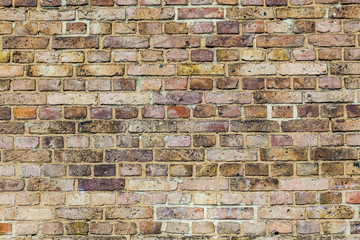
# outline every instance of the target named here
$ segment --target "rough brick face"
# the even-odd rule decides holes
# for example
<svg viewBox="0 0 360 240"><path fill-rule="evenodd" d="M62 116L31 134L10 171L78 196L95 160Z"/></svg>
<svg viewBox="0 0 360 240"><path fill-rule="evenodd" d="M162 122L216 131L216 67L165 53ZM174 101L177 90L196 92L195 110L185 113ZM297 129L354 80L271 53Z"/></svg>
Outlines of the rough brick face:
<svg viewBox="0 0 360 240"><path fill-rule="evenodd" d="M233 240L284 240L356 240L359 235L360 174L359 157L360 135L360 35L360 0L85 0L0 0L0 239L149 240L187 240L210 239Z"/></svg>

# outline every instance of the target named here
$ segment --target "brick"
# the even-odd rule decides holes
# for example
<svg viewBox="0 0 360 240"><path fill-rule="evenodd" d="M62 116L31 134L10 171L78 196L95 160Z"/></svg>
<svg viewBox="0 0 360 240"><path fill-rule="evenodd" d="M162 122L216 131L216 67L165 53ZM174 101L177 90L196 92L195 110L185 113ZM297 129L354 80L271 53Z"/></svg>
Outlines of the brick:
<svg viewBox="0 0 360 240"><path fill-rule="evenodd" d="M239 60L239 52L236 50L217 50L216 53L216 57L218 61L230 61Z"/></svg>
<svg viewBox="0 0 360 240"><path fill-rule="evenodd" d="M275 17L275 15L273 9L267 8L263 8L247 7L245 8L233 7L229 9L228 10L226 16L228 19L233 20L237 19L241 20L250 19L250 20L255 19L271 19ZM246 1L250 1L248 0L243 0ZM252 5L250 4L245 4L248 5ZM262 4L263 3L259 4L262 5Z"/></svg>
<svg viewBox="0 0 360 240"><path fill-rule="evenodd" d="M237 35L233 36L210 36L206 38L206 47L248 47L253 45L252 37L251 35L235 36Z"/></svg>
<svg viewBox="0 0 360 240"><path fill-rule="evenodd" d="M12 161L31 162L50 162L51 160L51 152L47 150L5 150L3 160L6 161Z"/></svg>
<svg viewBox="0 0 360 240"><path fill-rule="evenodd" d="M299 103L302 101L302 97L301 93L289 92L268 92L262 91L264 92L258 92L254 94L254 99L255 103Z"/></svg>
<svg viewBox="0 0 360 240"><path fill-rule="evenodd" d="M163 149L159 151L155 150L155 160L160 161L202 161L204 158L204 154L202 150L195 150L197 149L192 150L178 149L180 150Z"/></svg>
<svg viewBox="0 0 360 240"><path fill-rule="evenodd" d="M125 180L123 179L80 179L78 180L79 184L78 189L81 191L106 191L123 190L125 185Z"/></svg>
<svg viewBox="0 0 360 240"><path fill-rule="evenodd" d="M124 73L124 65L82 65L82 66L76 68L76 74L79 76L122 76Z"/></svg>
<svg viewBox="0 0 360 240"><path fill-rule="evenodd" d="M149 207L137 207L131 206L133 207L125 207L111 208L107 208L105 212L105 218L108 219L143 219L152 218L153 216L153 208Z"/></svg>
<svg viewBox="0 0 360 240"><path fill-rule="evenodd" d="M188 33L188 29L186 25L186 23L165 23L165 33L172 34L186 34Z"/></svg>
<svg viewBox="0 0 360 240"><path fill-rule="evenodd" d="M358 6L343 6L339 7L333 7L329 9L329 17L331 18L344 19L351 18L355 18L356 20L360 14L360 10Z"/></svg>
<svg viewBox="0 0 360 240"><path fill-rule="evenodd" d="M127 149L125 150L107 150L105 154L105 161L110 162L120 162L124 160L125 159L128 161L152 161L153 158L151 150L135 150Z"/></svg>
<svg viewBox="0 0 360 240"><path fill-rule="evenodd" d="M319 49L318 52L318 56L319 60L340 60L342 57L342 53L340 49L336 49L335 51L331 51L328 49Z"/></svg>
<svg viewBox="0 0 360 240"><path fill-rule="evenodd" d="M166 191L172 191L177 189L177 183L174 181L170 181L150 180L143 180L133 179L129 181L129 187L128 185L129 190L142 191L161 191L159 190Z"/></svg>
<svg viewBox="0 0 360 240"><path fill-rule="evenodd" d="M201 208L192 208L168 207L161 207L157 208L157 215L159 219L185 219L194 220L203 219L204 217L204 210Z"/></svg>
<svg viewBox="0 0 360 240"><path fill-rule="evenodd" d="M302 36L290 35L276 35L278 36L270 35L265 35L257 37L256 42L257 40L257 46L266 48L273 47L302 47L304 43L304 39Z"/></svg>
<svg viewBox="0 0 360 240"><path fill-rule="evenodd" d="M256 178L249 178L235 179L235 178L230 180L230 189L233 191L269 191L279 189L279 182L277 179L273 178L266 178L262 179Z"/></svg>
<svg viewBox="0 0 360 240"><path fill-rule="evenodd" d="M134 121L129 124L129 132L139 132L137 133L144 132L150 133L153 132L172 132L176 131L176 122L170 121L162 121L158 120L146 121L142 120L144 121Z"/></svg>
<svg viewBox="0 0 360 240"><path fill-rule="evenodd" d="M322 34L320 38L319 36L321 35L310 35L308 39L309 43L316 46L354 46L355 42L355 37L352 35L337 35L333 34L329 35Z"/></svg>
<svg viewBox="0 0 360 240"><path fill-rule="evenodd" d="M278 149L274 148L266 149L264 148L260 150L260 156L261 160L266 161L283 160L285 161L294 160L298 161L307 160L307 151L303 148L286 148Z"/></svg>
<svg viewBox="0 0 360 240"><path fill-rule="evenodd" d="M55 37L53 40L52 44L52 48L57 49L71 49L90 48L98 48L99 46L99 42L98 37Z"/></svg>
<svg viewBox="0 0 360 240"><path fill-rule="evenodd" d="M205 147L210 147L215 145L216 143L216 137L213 135L195 135L193 139L193 145L196 147L202 146Z"/></svg>
<svg viewBox="0 0 360 240"><path fill-rule="evenodd" d="M278 221L280 222L269 222L268 227L268 231L272 234L280 233L281 234L291 234L293 230L292 229L292 224L290 223L282 222Z"/></svg>
<svg viewBox="0 0 360 240"><path fill-rule="evenodd" d="M217 22L217 33L220 34L235 34L239 33L239 23L234 21L225 21L221 22Z"/></svg>
<svg viewBox="0 0 360 240"><path fill-rule="evenodd" d="M66 150L64 151L55 151L54 157L56 162L63 162L78 163L82 161L85 162L90 162L92 163L97 162L101 162L103 154L102 151L98 150Z"/></svg>
<svg viewBox="0 0 360 240"><path fill-rule="evenodd" d="M146 37L124 37L110 36L105 38L103 43L105 48L117 49L120 48L148 48L149 46L149 39Z"/></svg>
<svg viewBox="0 0 360 240"><path fill-rule="evenodd" d="M215 8L205 7L203 8L179 8L178 11L178 19L216 19L223 18L223 12L221 8Z"/></svg>
<svg viewBox="0 0 360 240"><path fill-rule="evenodd" d="M317 120L309 120L311 119L305 120L291 120L282 122L281 126L284 132L326 132L329 128L329 124L327 121Z"/></svg>
<svg viewBox="0 0 360 240"><path fill-rule="evenodd" d="M294 56L295 60L301 61L304 60L315 60L316 58L316 52L314 50L310 49L297 49L293 51Z"/></svg>
<svg viewBox="0 0 360 240"><path fill-rule="evenodd" d="M281 180L280 183L280 188L281 190L290 191L310 191L327 190L329 187L329 183L328 179L323 179L307 178L304 178L300 179L289 179Z"/></svg>
<svg viewBox="0 0 360 240"><path fill-rule="evenodd" d="M16 108L13 110L13 114L16 119L35 119L36 117L36 108Z"/></svg>
<svg viewBox="0 0 360 240"><path fill-rule="evenodd" d="M356 159L357 157L357 152L353 150L355 149L349 148L341 149L321 148L316 148L318 149L314 149L313 153L316 160L323 160L321 159L330 160L335 160L335 159L339 160Z"/></svg>
<svg viewBox="0 0 360 240"><path fill-rule="evenodd" d="M143 234L159 234L161 233L161 229L162 223L160 222L140 222L139 226L140 228L140 233Z"/></svg>
<svg viewBox="0 0 360 240"><path fill-rule="evenodd" d="M194 24L190 26L190 32L193 33L197 34L206 33L212 33L214 31L213 27L213 23L211 22L194 22Z"/></svg>
<svg viewBox="0 0 360 240"><path fill-rule="evenodd" d="M231 222L219 222L218 226L218 230L219 234L238 234L240 231L240 224Z"/></svg>
<svg viewBox="0 0 360 240"><path fill-rule="evenodd" d="M115 234L136 234L137 230L136 228L136 224L134 223L124 222L120 222L116 224L115 223L114 230Z"/></svg>
<svg viewBox="0 0 360 240"><path fill-rule="evenodd" d="M218 92L216 93L205 93L205 99L206 103L228 104L234 103L238 104L243 103L250 103L251 101L251 94L247 93L233 92Z"/></svg>
<svg viewBox="0 0 360 240"><path fill-rule="evenodd" d="M354 209L350 206L334 205L335 206L323 207L311 207L307 208L307 214L308 218L313 219L323 218L324 219L341 219L352 218L352 217L354 213Z"/></svg>
<svg viewBox="0 0 360 240"><path fill-rule="evenodd" d="M271 75L276 74L276 66L270 63L260 63L256 64L252 63L239 63L241 64L237 64L231 65L229 67L230 75L241 76L264 75Z"/></svg>
<svg viewBox="0 0 360 240"><path fill-rule="evenodd" d="M28 220L32 221L41 220L48 220L52 218L53 217L53 213L50 209L42 208L34 208L28 209L24 208L14 209L16 208L5 209L6 220Z"/></svg>
<svg viewBox="0 0 360 240"><path fill-rule="evenodd" d="M207 151L208 159L210 161L256 161L257 159L257 155L255 151L249 150L242 150L222 149L212 149Z"/></svg>
<svg viewBox="0 0 360 240"><path fill-rule="evenodd" d="M72 66L66 65L46 65L40 66L42 65L38 65L36 66L30 66L27 70L27 75L31 77L67 77L72 76L73 73Z"/></svg>
<svg viewBox="0 0 360 240"><path fill-rule="evenodd" d="M148 93L142 93L142 97L138 97L138 95L134 93L101 93L99 97L100 101L101 104L106 105L123 105L131 103L137 105L147 104L150 103L150 94Z"/></svg>
<svg viewBox="0 0 360 240"><path fill-rule="evenodd" d="M309 92L305 94L305 101L308 102L352 102L354 101L353 97L354 98L353 94L350 92L340 92L336 95L332 93L318 92Z"/></svg>
<svg viewBox="0 0 360 240"><path fill-rule="evenodd" d="M304 7L300 8L280 8L276 10L276 17L281 19L294 18L304 18L302 19L311 18L320 18L324 17L325 13L325 9L320 7Z"/></svg>
<svg viewBox="0 0 360 240"><path fill-rule="evenodd" d="M214 232L215 228L213 223L211 222L194 222L192 225L192 232L195 234L210 234Z"/></svg>
<svg viewBox="0 0 360 240"><path fill-rule="evenodd" d="M166 76L175 74L175 65L167 65L149 64L144 64L140 65L130 65L128 68L128 74L131 75L138 76L155 75Z"/></svg>
<svg viewBox="0 0 360 240"><path fill-rule="evenodd" d="M230 130L233 132L275 132L279 131L279 125L278 123L274 121L260 120L232 120L230 124Z"/></svg>
<svg viewBox="0 0 360 240"><path fill-rule="evenodd" d="M51 179L44 178L31 178L28 182L27 190L32 191L70 191L74 190L74 180Z"/></svg>
<svg viewBox="0 0 360 240"><path fill-rule="evenodd" d="M24 180L6 179L2 179L1 182L1 186L0 190L1 192L8 191L20 191L24 189L25 185L25 184Z"/></svg>
<svg viewBox="0 0 360 240"><path fill-rule="evenodd" d="M173 8L129 8L127 11L128 18L131 20L162 20L173 19L175 15L175 12Z"/></svg>
<svg viewBox="0 0 360 240"><path fill-rule="evenodd" d="M268 207L264 207L260 209L258 213L260 218L267 219L305 219L305 209L301 208L289 207L274 207L270 208Z"/></svg>
<svg viewBox="0 0 360 240"><path fill-rule="evenodd" d="M43 49L47 47L49 43L49 39L45 37L6 37L4 38L3 39L3 45L4 49Z"/></svg>

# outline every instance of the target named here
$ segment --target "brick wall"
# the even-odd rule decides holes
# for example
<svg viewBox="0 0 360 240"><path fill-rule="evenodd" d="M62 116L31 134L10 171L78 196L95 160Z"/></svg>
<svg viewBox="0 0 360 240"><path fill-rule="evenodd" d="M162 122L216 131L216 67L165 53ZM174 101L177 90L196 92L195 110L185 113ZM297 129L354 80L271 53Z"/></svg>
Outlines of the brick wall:
<svg viewBox="0 0 360 240"><path fill-rule="evenodd" d="M360 52L359 43L360 21L360 0L50 0L0 0L0 239L93 240L170 240L174 239L269 240L324 240L359 239L360 170L358 148L360 144Z"/></svg>

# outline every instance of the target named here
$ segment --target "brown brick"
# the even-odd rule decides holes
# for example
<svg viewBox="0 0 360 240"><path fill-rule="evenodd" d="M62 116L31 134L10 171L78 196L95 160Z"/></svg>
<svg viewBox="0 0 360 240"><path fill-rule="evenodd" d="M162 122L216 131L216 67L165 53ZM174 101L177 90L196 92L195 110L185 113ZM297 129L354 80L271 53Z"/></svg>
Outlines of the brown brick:
<svg viewBox="0 0 360 240"><path fill-rule="evenodd" d="M67 49L94 48L98 48L99 46L99 41L98 37L90 36L92 37L55 37L53 40L52 44L52 48L57 49Z"/></svg>
<svg viewBox="0 0 360 240"><path fill-rule="evenodd" d="M4 38L3 39L3 45L4 49L44 49L48 46L49 40L48 38L44 37L6 37Z"/></svg>

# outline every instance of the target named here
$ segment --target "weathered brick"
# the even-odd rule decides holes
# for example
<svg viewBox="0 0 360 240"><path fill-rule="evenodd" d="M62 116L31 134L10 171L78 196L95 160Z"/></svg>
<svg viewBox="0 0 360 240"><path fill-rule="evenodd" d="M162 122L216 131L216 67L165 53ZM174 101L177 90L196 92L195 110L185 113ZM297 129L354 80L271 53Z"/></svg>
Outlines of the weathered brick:
<svg viewBox="0 0 360 240"><path fill-rule="evenodd" d="M150 103L150 93L142 93L141 96L137 96L139 95L135 93L100 93L99 99L101 104L106 105L121 105L132 104L139 105L146 104ZM127 112L134 112L129 107ZM122 108L122 110L123 111L125 111L125 108ZM118 109L119 112L121 109Z"/></svg>
<svg viewBox="0 0 360 240"><path fill-rule="evenodd" d="M340 74L353 75L359 74L359 64L355 62L351 62L349 63L332 63L330 69L331 74L336 74L336 75Z"/></svg>
<svg viewBox="0 0 360 240"><path fill-rule="evenodd" d="M210 219L218 219L222 220L229 219L252 219L254 215L254 210L251 208L208 208L207 211L207 217Z"/></svg>
<svg viewBox="0 0 360 240"><path fill-rule="evenodd" d="M178 124L178 128L179 132L224 132L228 131L229 127L229 125L227 121L197 121L193 122L179 122Z"/></svg>
<svg viewBox="0 0 360 240"><path fill-rule="evenodd" d="M283 63L282 65L281 63L278 72L282 75L317 75L326 74L327 72L327 65L324 63Z"/></svg>
<svg viewBox="0 0 360 240"><path fill-rule="evenodd" d="M281 123L281 127L284 132L325 132L329 130L329 122L324 120L317 120L305 119L303 120L294 120L284 121Z"/></svg>
<svg viewBox="0 0 360 240"><path fill-rule="evenodd" d="M305 214L305 210L304 208L286 207L270 207L272 208L266 207L264 207L260 209L258 213L260 218L267 219L305 219L306 215Z"/></svg>
<svg viewBox="0 0 360 240"><path fill-rule="evenodd" d="M50 151L46 150L5 150L4 153L3 161L11 161L30 162L50 162L52 153Z"/></svg>
<svg viewBox="0 0 360 240"><path fill-rule="evenodd" d="M58 218L73 220L97 220L101 219L103 212L103 210L99 208L95 208L77 207L60 207L62 208L57 208L55 209L55 213Z"/></svg>
<svg viewBox="0 0 360 240"><path fill-rule="evenodd" d="M125 186L125 180L123 179L79 179L78 182L78 189L81 191L106 191L123 190Z"/></svg>
<svg viewBox="0 0 360 240"><path fill-rule="evenodd" d="M265 149L267 148L262 148L260 151L260 156L261 160L266 161L289 161L293 160L298 161L306 161L307 159L307 153L306 149L302 148L271 148Z"/></svg>
<svg viewBox="0 0 360 240"><path fill-rule="evenodd" d="M328 148L317 148L313 150L313 155L315 160L344 160L357 159L357 152L355 149L351 148L334 149Z"/></svg>
<svg viewBox="0 0 360 240"><path fill-rule="evenodd" d="M39 178L30 178L27 185L27 190L32 191L73 191L74 189L74 180L68 179L70 180L63 179L59 179Z"/></svg>
<svg viewBox="0 0 360 240"><path fill-rule="evenodd" d="M355 36L351 35L333 35L335 34L328 35L324 35L324 34L319 37L321 35L313 35L309 36L308 40L310 44L317 46L354 46L355 44Z"/></svg>
<svg viewBox="0 0 360 240"><path fill-rule="evenodd" d="M20 191L24 189L25 185L25 184L24 180L6 179L2 179L1 181L1 185L0 190L1 192L8 191Z"/></svg>
<svg viewBox="0 0 360 240"><path fill-rule="evenodd" d="M229 9L228 10L225 16L231 20L236 19L242 20L249 19L271 19L275 17L274 10L270 8L262 8L248 7L244 8L238 7L233 7ZM242 0L245 1L250 1L248 0ZM245 4L248 5L252 5L250 4Z"/></svg>
<svg viewBox="0 0 360 240"><path fill-rule="evenodd" d="M109 36L105 38L103 43L105 48L117 49L120 48L148 48L149 46L149 39L146 37L127 37Z"/></svg>
<svg viewBox="0 0 360 240"><path fill-rule="evenodd" d="M204 152L201 150L193 149L195 150L177 149L179 150L165 149L161 149L159 150L155 150L155 160L160 161L203 161L204 159Z"/></svg>
<svg viewBox="0 0 360 240"><path fill-rule="evenodd" d="M141 161L139 162L146 161L152 161L153 157L152 155L153 155L151 150L137 150L127 149L125 150L107 150L105 154L105 161L110 162L132 161Z"/></svg>
<svg viewBox="0 0 360 240"><path fill-rule="evenodd" d="M131 20L162 20L173 19L175 15L175 12L173 8L129 8L127 11L128 18Z"/></svg>
<svg viewBox="0 0 360 240"><path fill-rule="evenodd" d="M278 132L280 128L278 123L276 121L260 120L232 120L230 124L230 130L233 132Z"/></svg>
<svg viewBox="0 0 360 240"><path fill-rule="evenodd" d="M107 121L96 120L92 121L80 122L78 125L78 130L79 132L92 133L121 133L125 131L125 125L123 122L117 121Z"/></svg>
<svg viewBox="0 0 360 240"><path fill-rule="evenodd" d="M107 208L105 211L105 218L108 219L143 219L152 218L153 216L153 208L151 207L137 207L131 206L133 207L125 207L111 208Z"/></svg>
<svg viewBox="0 0 360 240"><path fill-rule="evenodd" d="M53 214L51 210L50 209L42 208L17 208L19 209L14 208L10 208L5 210L5 219L8 220L28 220L32 221L43 220L48 220L52 218L53 218Z"/></svg>
<svg viewBox="0 0 360 240"><path fill-rule="evenodd" d="M129 185L128 186L129 190L140 191L172 191L177 189L177 182L173 181L150 180L143 180L137 179L133 179L129 181Z"/></svg>
<svg viewBox="0 0 360 240"><path fill-rule="evenodd" d="M306 211L307 211L307 217L311 219L320 219L318 218L327 219L341 219L352 218L354 214L354 210L353 208L349 206L337 205L332 205L334 206L314 207L308 207Z"/></svg>
<svg viewBox="0 0 360 240"><path fill-rule="evenodd" d="M129 65L128 70L128 74L130 75L137 76L156 75L164 76L173 75L175 74L175 65L169 65L147 64L142 64L140 65Z"/></svg>
<svg viewBox="0 0 360 240"><path fill-rule="evenodd" d="M44 37L6 37L4 38L3 39L3 45L4 49L44 49L48 46L49 40L48 38Z"/></svg>
<svg viewBox="0 0 360 240"><path fill-rule="evenodd" d="M327 190L329 187L329 180L327 179L307 178L304 178L300 179L285 179L280 181L280 188L281 190L290 191L310 191Z"/></svg>
<svg viewBox="0 0 360 240"><path fill-rule="evenodd" d="M166 121L154 120L148 121L143 120L141 121L134 121L129 124L129 132L139 132L137 133L144 132L169 132L173 132L177 130L176 122L172 121Z"/></svg>
<svg viewBox="0 0 360 240"><path fill-rule="evenodd" d="M304 38L303 36L289 35L280 35L276 36L272 35L263 35L256 38L257 45L258 47L262 47L266 48L273 47L302 47L304 43Z"/></svg>
<svg viewBox="0 0 360 240"><path fill-rule="evenodd" d="M268 191L275 190L279 189L279 181L275 178L266 178L262 179L256 178L246 178L236 179L234 178L230 180L230 189L233 191Z"/></svg>
<svg viewBox="0 0 360 240"><path fill-rule="evenodd" d="M253 40L251 35L244 35L242 36L210 36L206 38L206 46L209 47L249 47L253 45Z"/></svg>
<svg viewBox="0 0 360 240"><path fill-rule="evenodd" d="M83 11L79 10L78 15L79 19L84 19L101 21L108 20L124 20L126 12L124 8L95 8L86 10Z"/></svg>
<svg viewBox="0 0 360 240"><path fill-rule="evenodd" d="M324 17L325 13L325 8L319 7L304 7L300 8L280 8L276 10L276 17L281 19L294 18L304 18L302 19L311 18L320 18Z"/></svg>
<svg viewBox="0 0 360 240"><path fill-rule="evenodd" d="M27 71L27 75L30 77L68 77L72 76L73 72L73 70L72 66L66 65L33 65L28 67Z"/></svg>

